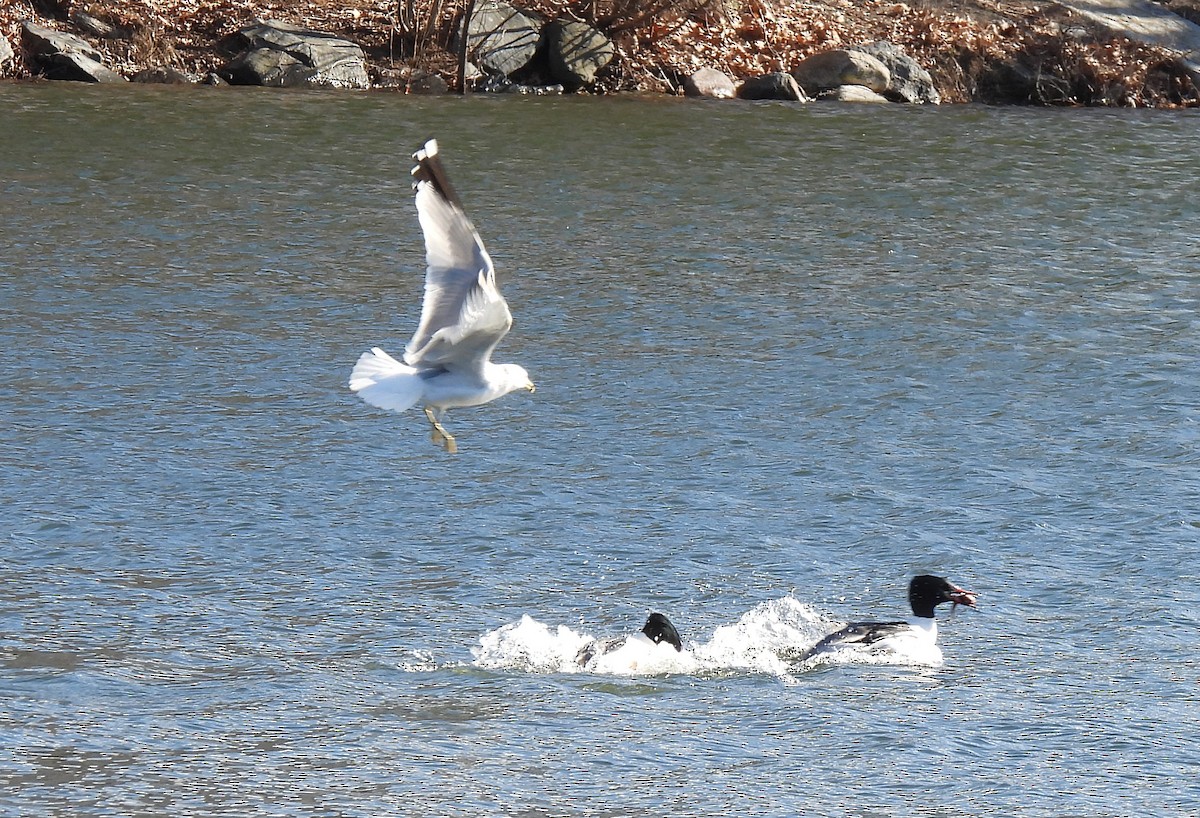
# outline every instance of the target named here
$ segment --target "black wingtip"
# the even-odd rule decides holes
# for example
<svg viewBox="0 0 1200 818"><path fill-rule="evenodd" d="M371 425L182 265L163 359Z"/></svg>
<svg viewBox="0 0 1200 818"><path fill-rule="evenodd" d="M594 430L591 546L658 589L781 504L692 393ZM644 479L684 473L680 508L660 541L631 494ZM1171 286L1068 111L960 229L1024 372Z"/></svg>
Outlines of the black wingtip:
<svg viewBox="0 0 1200 818"><path fill-rule="evenodd" d="M414 179L414 189L418 188L421 183L429 183L447 201L462 211L462 203L453 187L450 183L441 161L437 140L431 137L424 144L412 157L416 163L411 172Z"/></svg>

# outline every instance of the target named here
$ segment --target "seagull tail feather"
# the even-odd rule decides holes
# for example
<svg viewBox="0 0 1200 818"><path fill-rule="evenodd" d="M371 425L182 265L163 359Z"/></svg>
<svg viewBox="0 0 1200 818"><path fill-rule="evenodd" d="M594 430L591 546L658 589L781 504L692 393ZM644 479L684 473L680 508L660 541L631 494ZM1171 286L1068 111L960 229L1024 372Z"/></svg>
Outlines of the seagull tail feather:
<svg viewBox="0 0 1200 818"><path fill-rule="evenodd" d="M407 410L421 399L423 392L423 381L419 376L416 369L400 362L378 347L361 355L350 375L349 388L368 404L379 408L400 412Z"/></svg>

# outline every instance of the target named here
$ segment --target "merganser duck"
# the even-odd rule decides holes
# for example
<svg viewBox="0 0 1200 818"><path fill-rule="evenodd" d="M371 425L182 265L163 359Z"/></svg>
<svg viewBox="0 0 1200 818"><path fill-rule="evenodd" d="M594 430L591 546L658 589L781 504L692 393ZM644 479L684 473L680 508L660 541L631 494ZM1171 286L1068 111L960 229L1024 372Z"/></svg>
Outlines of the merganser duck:
<svg viewBox="0 0 1200 818"><path fill-rule="evenodd" d="M944 578L930 575L919 575L910 580L908 596L913 618L907 621L879 622L853 622L822 639L804 655L804 659L842 649L869 647L872 654L889 650L925 663L936 664L941 662L941 650L937 645L936 606L946 602L976 608L976 594L953 585Z"/></svg>
<svg viewBox="0 0 1200 818"><path fill-rule="evenodd" d="M656 612L650 614L640 633L654 644L665 642L674 647L677 652L682 652L682 641L677 630L665 615ZM576 663L581 667L585 667L597 657L617 651L627 643L632 637L623 636L591 641L580 649L576 656Z"/></svg>

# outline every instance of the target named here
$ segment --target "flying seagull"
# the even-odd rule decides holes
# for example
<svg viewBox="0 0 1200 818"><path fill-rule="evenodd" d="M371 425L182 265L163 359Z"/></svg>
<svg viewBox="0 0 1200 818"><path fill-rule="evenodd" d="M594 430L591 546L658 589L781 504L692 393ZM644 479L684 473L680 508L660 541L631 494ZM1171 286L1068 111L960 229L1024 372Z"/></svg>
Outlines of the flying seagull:
<svg viewBox="0 0 1200 818"><path fill-rule="evenodd" d="M457 451L456 440L441 424L448 408L483 405L515 390L535 391L527 371L517 364L494 364L489 357L511 327L512 317L507 304L497 287L492 261L445 173L435 140L430 139L412 156L416 163L412 171L418 216L425 238L427 266L423 306L418 328L406 346L402 364L378 347L361 355L350 376L349 388L368 404L399 413L421 402L431 427L431 440L451 454Z"/></svg>

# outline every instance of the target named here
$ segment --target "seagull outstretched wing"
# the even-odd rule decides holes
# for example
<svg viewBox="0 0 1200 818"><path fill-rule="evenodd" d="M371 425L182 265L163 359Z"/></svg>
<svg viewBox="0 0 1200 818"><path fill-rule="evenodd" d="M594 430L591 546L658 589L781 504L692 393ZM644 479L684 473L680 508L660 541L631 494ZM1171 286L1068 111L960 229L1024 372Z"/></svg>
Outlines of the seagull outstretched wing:
<svg viewBox="0 0 1200 818"><path fill-rule="evenodd" d="M436 140L429 140L413 157L417 163L413 170L418 216L425 238L427 266L423 306L419 326L407 345L404 360L411 366L434 367L481 372L495 347L511 327L512 319L508 306L496 285L492 261L447 177L441 163Z"/></svg>

